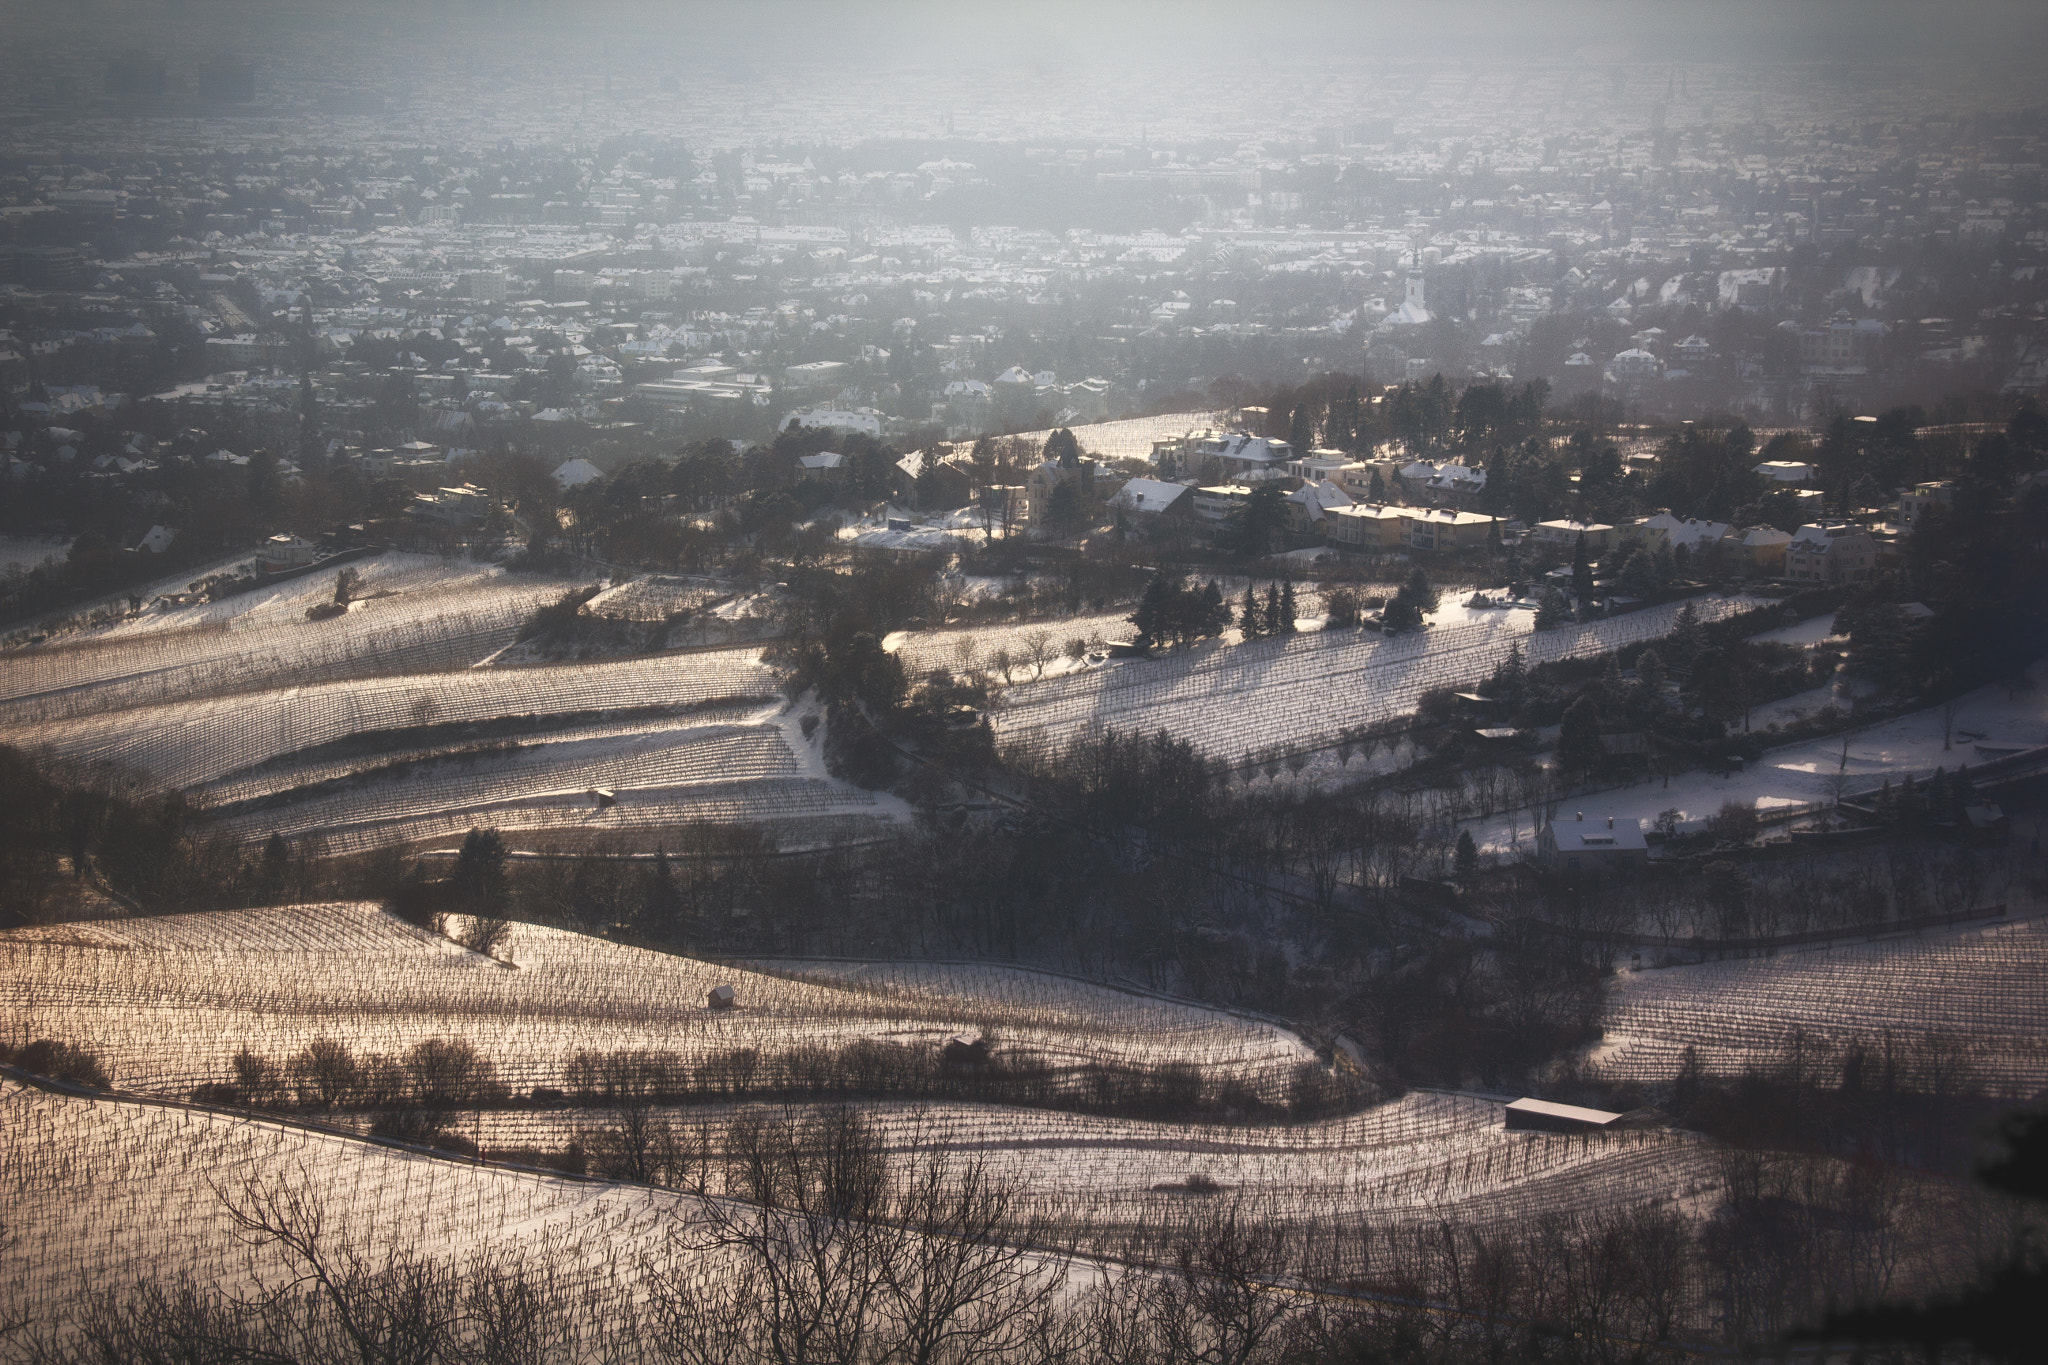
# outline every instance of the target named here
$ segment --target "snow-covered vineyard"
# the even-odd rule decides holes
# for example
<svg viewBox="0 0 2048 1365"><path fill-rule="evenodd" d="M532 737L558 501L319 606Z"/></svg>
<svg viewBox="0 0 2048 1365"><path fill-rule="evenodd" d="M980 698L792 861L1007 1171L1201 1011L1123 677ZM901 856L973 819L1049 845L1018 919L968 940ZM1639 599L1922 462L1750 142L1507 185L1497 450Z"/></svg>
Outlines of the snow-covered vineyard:
<svg viewBox="0 0 2048 1365"><path fill-rule="evenodd" d="M224 698L210 698L42 726L18 734L64 759L108 763L147 772L166 785L184 787L217 781L281 757L364 733L488 721L501 717L565 717L650 707L697 707L712 703L760 702L774 696L775 680L754 649L696 654L677 659L648 659L507 671L473 670L304 686Z"/></svg>
<svg viewBox="0 0 2048 1365"><path fill-rule="evenodd" d="M1447 1217L1486 1224L1570 1209L1585 1211L1666 1204L1688 1209L1720 1187L1713 1145L1689 1134L1658 1130L1623 1130L1594 1136L1533 1134L1506 1130L1501 1102L1474 1096L1416 1093L1352 1116L1284 1127L1163 1123L972 1104L880 1104L866 1110L890 1149L904 1153L931 1148L983 1161L1019 1195L1021 1209L1083 1245L1113 1246L1121 1235L1166 1224L1189 1212L1188 1180L1215 1182L1217 1195L1249 1204L1280 1224L1363 1217L1378 1223L1412 1223ZM504 1111L483 1115L479 1131L486 1150L554 1151L607 1120L604 1112ZM735 1106L709 1105L661 1111L666 1122L717 1154Z"/></svg>
<svg viewBox="0 0 2048 1365"><path fill-rule="evenodd" d="M1681 604L1670 604L1615 618L1535 633L1531 613L1501 609L1467 624L1390 637L1353 631L1319 632L1237 646L1208 642L1158 660L1136 661L1021 685L1007 690L994 721L1000 740L1040 751L1056 748L1092 728L1170 729L1216 758L1232 760L1270 746L1313 748L1334 743L1344 729L1377 725L1413 712L1424 691L1474 685L1488 677L1517 643L1531 664L1598 653L1667 634ZM1702 621L1716 620L1758 604L1747 597L1709 597L1692 599Z"/></svg>
<svg viewBox="0 0 2048 1365"><path fill-rule="evenodd" d="M507 754L440 764L408 775L339 787L328 794L230 818L227 826L251 842L275 832L290 838L316 834L331 852L348 852L392 844L411 846L459 837L469 828L483 825L540 836L547 832L613 833L644 828L667 828L692 821L781 826L828 818L872 816L892 807L883 798L806 770L818 766L803 740L775 722L772 706L765 715L692 716L633 727L607 726L599 733L550 734ZM600 805L589 793L603 788L610 804Z"/></svg>
<svg viewBox="0 0 2048 1365"><path fill-rule="evenodd" d="M1690 1044L1707 1074L1731 1075L1775 1064L1797 1034L1803 1038L1810 1063L1832 1075L1852 1044L1864 1048L1867 1076L1883 1074L1888 1039L1904 1082L1953 1089L1975 1080L1989 1092L2026 1100L2048 1087L2048 921L1943 932L1906 939L1622 974L1610 1006L1606 1040L1594 1055L1605 1072L1647 1083L1670 1082Z"/></svg>
<svg viewBox="0 0 2048 1365"><path fill-rule="evenodd" d="M0 673L0 727L16 732L71 718L211 696L397 674L467 668L512 642L522 621L568 586L564 581L506 574L501 568L388 553L351 564L361 577L350 611L328 620L306 620L306 608L333 599L334 574L313 575L223 599L145 612L85 636L59 635L45 645L9 649Z"/></svg>
<svg viewBox="0 0 2048 1365"><path fill-rule="evenodd" d="M575 1053L641 1049L672 1054L691 1067L720 1066L735 1052L773 1053L870 1039L936 1049L949 1036L992 1028L1007 1056L1054 1069L1186 1062L1213 1078L1235 1078L1266 1101L1279 1101L1310 1050L1297 1036L1271 1024L1031 972L968 969L960 985L792 979L639 950L564 931L519 925L499 954L515 966L480 956L368 905L344 904L178 916L11 931L0 936L0 1007L36 1035L72 1039L100 1054L122 1089L174 1097L229 1077L233 1055L244 1046L283 1062L322 1037L345 1037L357 1052L392 1055L437 1036L465 1038L515 1090L560 1085ZM733 985L741 1007L719 1013L705 1008L710 989Z"/></svg>
<svg viewBox="0 0 2048 1365"><path fill-rule="evenodd" d="M584 1288L632 1282L694 1204L692 1198L638 1186L579 1181L371 1144L282 1122L121 1101L65 1097L0 1079L0 1168L6 1172L10 1242L0 1248L0 1301L33 1320L50 1320L94 1291L183 1274L236 1292L281 1283L286 1267L276 1251L239 1240L221 1196L247 1203L252 1193L289 1187L321 1211L329 1253L355 1248L426 1252L439 1257L546 1251L560 1272ZM1542 1210L1657 1202L1689 1209L1719 1186L1709 1149L1686 1137L1631 1132L1587 1140L1502 1131L1498 1104L1436 1096L1415 1096L1339 1126L1232 1138L1203 1130L1113 1123L962 1108L919 1112L887 1105L872 1114L891 1147L915 1140L963 1158L986 1157L994 1174L1023 1182L1025 1211L1047 1217L1041 1234L1062 1247L1108 1249L1134 1228L1158 1235L1203 1212L1201 1200L1151 1186L1201 1170L1280 1223L1358 1213L1401 1224L1471 1216L1487 1222ZM480 1132L486 1147L567 1141L575 1122L557 1115L485 1115ZM714 1105L675 1118L715 1132L732 1111Z"/></svg>
<svg viewBox="0 0 2048 1365"><path fill-rule="evenodd" d="M203 796L241 839L314 836L329 853L442 842L482 823L543 838L635 835L695 822L756 824L781 843L860 835L905 813L901 802L833 779L823 768L820 735L803 733L778 705L779 683L757 646L528 668L478 667L506 647L535 608L558 597L564 584L464 562L389 553L359 561L353 609L330 620L307 620L306 608L333 598L333 575L318 575L224 599L148 611L88 635L10 651L0 672L0 741L25 745L75 765L105 765Z"/></svg>
<svg viewBox="0 0 2048 1365"><path fill-rule="evenodd" d="M140 1280L190 1278L234 1292L277 1286L288 1277L279 1253L240 1241L220 1194L246 1201L251 1190L289 1186L320 1211L330 1250L413 1252L460 1260L475 1253L548 1250L566 1275L588 1287L629 1271L656 1242L681 1198L643 1187L585 1183L457 1162L276 1123L177 1108L61 1096L0 1079L0 1171L6 1193L8 1238L0 1244L0 1304L34 1324L60 1320L87 1298Z"/></svg>

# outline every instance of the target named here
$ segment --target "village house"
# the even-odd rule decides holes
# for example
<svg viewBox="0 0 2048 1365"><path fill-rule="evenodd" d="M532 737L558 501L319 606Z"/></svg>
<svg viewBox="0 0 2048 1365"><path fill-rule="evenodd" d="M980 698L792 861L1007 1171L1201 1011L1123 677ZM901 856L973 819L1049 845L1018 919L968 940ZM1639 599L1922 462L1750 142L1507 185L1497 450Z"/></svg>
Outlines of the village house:
<svg viewBox="0 0 2048 1365"><path fill-rule="evenodd" d="M1025 479L1030 523L1034 526L1046 525L1054 490L1063 484L1072 484L1083 506L1091 505L1094 497L1097 468L1093 460L1082 459L1075 461L1046 460L1031 468Z"/></svg>
<svg viewBox="0 0 2048 1365"><path fill-rule="evenodd" d="M843 480L846 462L843 454L827 451L799 457L798 462L802 478L814 479L837 486Z"/></svg>
<svg viewBox="0 0 2048 1365"><path fill-rule="evenodd" d="M1326 542L1334 548L1359 552L1378 553L1406 549L1410 509L1382 504L1358 504L1330 509L1322 523Z"/></svg>
<svg viewBox="0 0 2048 1365"><path fill-rule="evenodd" d="M1624 871L1647 864L1649 847L1638 818L1609 816L1588 821L1581 811L1570 821L1551 821L1537 834L1537 860L1559 871Z"/></svg>
<svg viewBox="0 0 2048 1365"><path fill-rule="evenodd" d="M553 471L552 477L560 488L568 490L603 478L603 472L589 460L578 457L564 462Z"/></svg>
<svg viewBox="0 0 2048 1365"><path fill-rule="evenodd" d="M1140 526L1165 520L1189 521L1193 519L1193 489L1186 485L1145 478L1133 478L1124 484L1112 501L1135 524Z"/></svg>
<svg viewBox="0 0 2048 1365"><path fill-rule="evenodd" d="M320 552L314 543L296 535L278 534L268 538L259 554L258 566L262 572L270 574L283 572L312 563Z"/></svg>
<svg viewBox="0 0 2048 1365"><path fill-rule="evenodd" d="M1493 533L1496 518L1483 513L1437 509L1408 509L1406 544L1412 549L1428 551L1449 551L1482 547Z"/></svg>
<svg viewBox="0 0 2048 1365"><path fill-rule="evenodd" d="M1668 548L1675 554L1680 547L1685 548L1696 557L1732 533L1733 526L1723 523L1676 517L1667 509L1662 509L1638 524L1645 546L1653 552Z"/></svg>
<svg viewBox="0 0 2048 1365"><path fill-rule="evenodd" d="M1240 433L1230 435L1197 437L1190 441L1187 459L1188 467L1203 477L1213 477L1233 481L1246 474L1280 473L1294 457L1293 449L1287 441L1256 437Z"/></svg>
<svg viewBox="0 0 2048 1365"><path fill-rule="evenodd" d="M1734 546L1738 570L1748 576L1776 578L1785 576L1786 550L1793 537L1788 533L1770 526L1748 527L1738 535L1732 535L1725 543Z"/></svg>
<svg viewBox="0 0 2048 1365"><path fill-rule="evenodd" d="M1240 483L1199 487L1194 490L1193 507L1196 518L1214 528L1228 525L1237 512L1248 503L1252 489Z"/></svg>
<svg viewBox="0 0 2048 1365"><path fill-rule="evenodd" d="M1353 499L1333 482L1309 482L1285 496L1284 502L1290 532L1299 535L1321 535L1323 524L1332 510L1353 505Z"/></svg>
<svg viewBox="0 0 2048 1365"><path fill-rule="evenodd" d="M1582 535L1588 555L1602 555L1612 548L1616 539L1616 527L1603 523L1588 523L1570 520L1556 520L1538 523L1532 530L1532 538L1543 543L1574 548Z"/></svg>
<svg viewBox="0 0 2048 1365"><path fill-rule="evenodd" d="M1950 480L1917 483L1913 488L1900 490L1898 506L1898 524L1902 530L1910 534L1915 530L1929 508L1937 505L1947 508L1953 504L1954 485Z"/></svg>
<svg viewBox="0 0 2048 1365"><path fill-rule="evenodd" d="M1875 566L1876 544L1868 531L1853 522L1808 523L1791 537L1786 547L1784 576L1792 581L1836 584L1858 582L1868 577Z"/></svg>

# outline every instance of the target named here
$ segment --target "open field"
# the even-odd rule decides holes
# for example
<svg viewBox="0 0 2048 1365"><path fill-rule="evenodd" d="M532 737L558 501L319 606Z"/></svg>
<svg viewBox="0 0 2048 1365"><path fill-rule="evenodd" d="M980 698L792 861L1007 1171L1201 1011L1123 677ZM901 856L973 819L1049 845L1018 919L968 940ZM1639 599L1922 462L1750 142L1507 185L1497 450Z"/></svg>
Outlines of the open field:
<svg viewBox="0 0 2048 1365"><path fill-rule="evenodd" d="M1076 1073L1090 1064L1195 1063L1207 1078L1234 1078L1265 1099L1278 1102L1310 1049L1282 1028L1230 1014L1111 990L1027 972L990 974L995 991L915 991L863 981L799 980L641 950L565 931L519 925L493 961L367 905L339 904L176 916L20 930L0 935L0 1006L29 1035L69 1038L100 1053L123 1089L174 1097L229 1077L232 1056L245 1046L284 1061L321 1036L345 1038L356 1051L394 1055L427 1038L466 1038L514 1089L561 1085L569 1061L579 1050L649 1049L717 1067L734 1051L836 1046L864 1038L932 1050L953 1034L995 1030L1006 1056ZM719 983L735 986L741 1008L712 1013L705 995Z"/></svg>
<svg viewBox="0 0 2048 1365"><path fill-rule="evenodd" d="M1214 426L1223 414L1205 411L1167 414L1085 424L1076 423L1070 429L1085 454L1107 459L1149 459L1153 441L1182 435ZM1053 429L1017 433L1015 438L1041 446Z"/></svg>
<svg viewBox="0 0 2048 1365"><path fill-rule="evenodd" d="M1605 1072L1639 1082L1666 1083L1677 1073L1684 1047L1694 1046L1706 1074L1732 1075L1776 1062L1795 1033L1804 1036L1824 1070L1832 1071L1848 1044L1861 1043L1880 1067L1886 1033L1903 1049L1902 1070L1909 1082L1926 1088L1941 1079L1952 1089L1974 1078L1990 1093L2027 1101L2048 1093L2048 921L2039 920L1745 959L1623 973L1610 1002L1605 1040L1592 1053ZM1950 1072L1945 1078L1930 1074L1937 1061Z"/></svg>

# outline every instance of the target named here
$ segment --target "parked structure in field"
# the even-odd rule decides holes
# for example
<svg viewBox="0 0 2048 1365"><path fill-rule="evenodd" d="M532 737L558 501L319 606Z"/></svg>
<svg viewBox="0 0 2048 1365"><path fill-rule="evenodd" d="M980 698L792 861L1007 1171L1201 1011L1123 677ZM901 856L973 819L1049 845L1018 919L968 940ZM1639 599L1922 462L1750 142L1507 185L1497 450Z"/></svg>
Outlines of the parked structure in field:
<svg viewBox="0 0 2048 1365"><path fill-rule="evenodd" d="M1566 1133L1579 1133L1605 1130L1620 1120L1622 1114L1529 1098L1520 1098L1505 1107L1505 1128L1511 1131L1532 1131Z"/></svg>
<svg viewBox="0 0 2048 1365"><path fill-rule="evenodd" d="M731 985L720 985L715 987L708 993L707 1002L708 1008L715 1011L724 1011L736 1008L736 993Z"/></svg>

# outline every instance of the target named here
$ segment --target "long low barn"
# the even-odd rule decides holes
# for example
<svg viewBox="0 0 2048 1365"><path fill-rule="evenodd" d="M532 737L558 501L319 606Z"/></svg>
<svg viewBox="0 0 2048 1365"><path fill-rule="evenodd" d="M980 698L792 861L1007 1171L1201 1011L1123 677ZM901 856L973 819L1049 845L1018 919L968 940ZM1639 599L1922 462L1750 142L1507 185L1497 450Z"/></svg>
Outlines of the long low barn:
<svg viewBox="0 0 2048 1365"><path fill-rule="evenodd" d="M1621 1119L1621 1114L1529 1098L1520 1098L1506 1105L1505 1127L1510 1130L1559 1132L1581 1132L1605 1129Z"/></svg>

